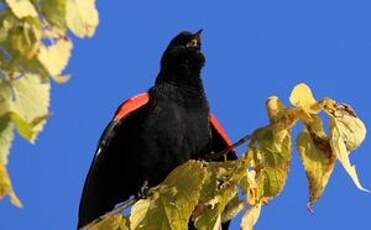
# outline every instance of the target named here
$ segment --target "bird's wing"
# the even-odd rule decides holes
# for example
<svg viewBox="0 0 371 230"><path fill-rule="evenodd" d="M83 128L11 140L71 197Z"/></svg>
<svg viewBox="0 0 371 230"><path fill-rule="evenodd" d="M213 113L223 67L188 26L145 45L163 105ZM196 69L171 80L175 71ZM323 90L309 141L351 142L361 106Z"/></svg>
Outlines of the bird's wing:
<svg viewBox="0 0 371 230"><path fill-rule="evenodd" d="M216 152L216 153L225 149L233 144L232 142L224 130L219 122L216 118L212 113L210 113L209 118L212 136L212 151ZM227 157L228 160L232 160L237 159L237 154L234 148L232 150L228 152Z"/></svg>
<svg viewBox="0 0 371 230"><path fill-rule="evenodd" d="M130 123L136 118L138 113L149 101L149 93L142 93L127 100L122 103L114 114L112 121L108 124L99 140L96 152L85 181L80 203L79 212L79 219L78 228L82 227L106 212L112 210L116 204L131 194L123 194L130 192L114 187L118 184L116 180L119 173L122 174L124 166L120 155L125 155L127 142L130 142L130 132L134 127Z"/></svg>

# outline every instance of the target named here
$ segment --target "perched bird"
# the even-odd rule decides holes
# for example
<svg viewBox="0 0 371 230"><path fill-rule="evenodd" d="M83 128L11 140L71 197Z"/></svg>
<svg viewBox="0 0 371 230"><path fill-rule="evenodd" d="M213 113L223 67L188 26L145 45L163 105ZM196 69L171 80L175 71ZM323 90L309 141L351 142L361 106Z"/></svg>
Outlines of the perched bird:
<svg viewBox="0 0 371 230"><path fill-rule="evenodd" d="M205 58L201 51L201 30L195 33L183 32L172 39L161 59L160 71L153 87L146 92L131 98L121 104L117 110L112 120L105 129L99 141L98 147L85 182L80 204L78 227L82 227L101 215L113 209L115 205L126 200L131 196L138 194L143 185L154 186L162 182L165 178L174 168L191 159L204 159L212 152L218 152L230 146L231 142L216 119L210 112L201 77L201 70L205 62ZM236 155L233 149L227 155L227 159L236 159Z"/></svg>

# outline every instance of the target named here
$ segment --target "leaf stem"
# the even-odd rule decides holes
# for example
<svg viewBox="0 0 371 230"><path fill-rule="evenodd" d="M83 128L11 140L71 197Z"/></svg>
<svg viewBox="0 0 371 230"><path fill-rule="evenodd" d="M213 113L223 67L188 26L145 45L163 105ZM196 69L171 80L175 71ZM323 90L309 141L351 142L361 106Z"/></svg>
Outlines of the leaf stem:
<svg viewBox="0 0 371 230"><path fill-rule="evenodd" d="M106 217L115 215L119 214L127 208L131 206L137 202L140 198L136 197L134 197L120 204L114 209L112 211L108 212L101 216L97 218L93 221L90 223L79 229L81 230L88 230L96 224L106 218Z"/></svg>
<svg viewBox="0 0 371 230"><path fill-rule="evenodd" d="M229 146L225 149L219 152L212 154L206 158L210 160L215 160L220 158L221 157L225 156L228 152L235 148L236 148L250 140L252 136L249 134L247 135L246 135L233 144Z"/></svg>

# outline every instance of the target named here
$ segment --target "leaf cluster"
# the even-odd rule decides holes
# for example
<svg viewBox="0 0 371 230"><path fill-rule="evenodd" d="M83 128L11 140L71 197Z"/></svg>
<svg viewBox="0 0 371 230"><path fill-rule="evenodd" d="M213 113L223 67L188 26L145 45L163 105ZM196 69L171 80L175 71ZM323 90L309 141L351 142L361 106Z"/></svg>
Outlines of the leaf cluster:
<svg viewBox="0 0 371 230"><path fill-rule="evenodd" d="M64 76L63 72L70 58L73 45L71 40L68 36L68 30L80 38L93 36L98 23L98 13L95 7L95 0L6 0L0 2L3 6L0 11L0 199L7 194L14 205L20 207L21 203L15 194L6 168L9 153L15 130L24 138L33 144L37 136L42 130L49 115L50 93L50 78L59 83L66 82L70 76Z"/></svg>

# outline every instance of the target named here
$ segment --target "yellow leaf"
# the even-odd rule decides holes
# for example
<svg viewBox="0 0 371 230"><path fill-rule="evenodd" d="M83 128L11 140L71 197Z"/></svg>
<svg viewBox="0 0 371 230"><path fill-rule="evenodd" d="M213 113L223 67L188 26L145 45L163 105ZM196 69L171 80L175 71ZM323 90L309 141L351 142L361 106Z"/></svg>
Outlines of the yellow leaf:
<svg viewBox="0 0 371 230"><path fill-rule="evenodd" d="M125 216L119 215L111 215L113 216L108 216L106 217L102 220L92 226L87 229L89 230L130 230L129 225L129 220Z"/></svg>
<svg viewBox="0 0 371 230"><path fill-rule="evenodd" d="M194 225L197 229L202 230L210 229L210 226L216 226L222 213L223 213L227 204L236 196L237 192L236 188L245 174L248 163L245 159L241 159L237 161L213 162L208 163L208 175L203 185L200 196L199 203L196 209L200 209L201 211L197 210L197 214L193 214Z"/></svg>
<svg viewBox="0 0 371 230"><path fill-rule="evenodd" d="M13 190L11 182L5 165L4 164L0 164L0 199L1 199L6 195L8 195L12 204L17 207L22 207L22 204Z"/></svg>
<svg viewBox="0 0 371 230"><path fill-rule="evenodd" d="M0 116L8 114L16 126L19 133L26 139L33 143L36 138L38 133L42 130L47 118L50 96L50 81L41 82L37 75L27 74L17 79L10 81L0 81L0 104Z"/></svg>
<svg viewBox="0 0 371 230"><path fill-rule="evenodd" d="M141 222L145 219L149 210L150 205L151 207L151 202L147 199L151 199L150 201L152 201L158 199L158 193L154 193L153 196L152 198L152 196L146 199L142 199L136 202L133 206L131 210L130 221L130 229L132 229L134 230L141 227L140 226Z"/></svg>
<svg viewBox="0 0 371 230"><path fill-rule="evenodd" d="M221 223L224 223L228 221L233 219L235 217L243 210L246 205L246 202L242 200L240 200L237 194L236 194L226 206L221 216Z"/></svg>
<svg viewBox="0 0 371 230"><path fill-rule="evenodd" d="M32 4L29 0L6 0L6 2L9 6L12 11L18 18L31 17L37 17L37 13L34 6Z"/></svg>
<svg viewBox="0 0 371 230"><path fill-rule="evenodd" d="M71 76L70 75L66 75L60 76L62 75L57 75L53 76L54 75L50 76L54 81L60 84L68 82L71 78Z"/></svg>
<svg viewBox="0 0 371 230"><path fill-rule="evenodd" d="M311 106L315 104L316 102L316 100L314 98L311 90L306 84L302 83L297 85L296 85L291 93L289 100L290 100L291 104L297 107L305 109L309 111Z"/></svg>
<svg viewBox="0 0 371 230"><path fill-rule="evenodd" d="M242 218L240 228L242 230L253 230L254 227L257 222L258 218L259 219L261 211L261 203L259 203L247 210Z"/></svg>
<svg viewBox="0 0 371 230"><path fill-rule="evenodd" d="M266 106L272 129L273 133L274 144L273 147L279 151L281 151L280 147L282 146L282 143L286 136L290 135L289 130L294 126L298 119L297 110L286 107L280 100L277 96L270 96L266 102Z"/></svg>
<svg viewBox="0 0 371 230"><path fill-rule="evenodd" d="M315 122L307 125L303 132L298 135L297 142L297 146L300 157L304 167L309 184L309 208L319 199L323 192L327 184L335 166L336 158L332 151L328 138L325 136L322 125L322 122L319 117L316 117Z"/></svg>
<svg viewBox="0 0 371 230"><path fill-rule="evenodd" d="M257 196L258 200L264 200L271 199L276 196L282 191L287 179L291 158L291 134L288 132L281 143L275 143L274 136L274 130L269 126L256 130L253 135L252 141L249 146L249 154L252 155L254 163L253 168L256 172L256 180L258 188L257 191ZM277 147L274 145L280 145Z"/></svg>
<svg viewBox="0 0 371 230"><path fill-rule="evenodd" d="M5 165L8 163L8 157L11 145L14 138L14 125L11 121L9 117L5 116L1 116L0 119L0 164Z"/></svg>
<svg viewBox="0 0 371 230"><path fill-rule="evenodd" d="M339 131L340 134L345 143L348 150L351 151L355 149L360 146L360 145L364 140L366 136L366 128L364 124L357 116L350 106L345 104L336 104L333 109L332 113L329 113L333 119L334 123L333 123Z"/></svg>
<svg viewBox="0 0 371 230"><path fill-rule="evenodd" d="M86 36L90 37L94 35L97 26L99 22L98 13L95 4L95 0L67 0L66 9L66 19L67 25L72 32L78 37L82 38Z"/></svg>
<svg viewBox="0 0 371 230"><path fill-rule="evenodd" d="M359 118L350 116L344 116L341 118L336 118L338 127L342 132L343 139L345 142L346 146L349 151L353 151L361 145L365 139L366 135L366 128L364 124Z"/></svg>
<svg viewBox="0 0 371 230"><path fill-rule="evenodd" d="M143 199L137 202L132 208L132 216L130 217L131 229L161 229L182 230L188 228L188 223L191 217L192 213L196 206L200 195L200 191L206 176L207 171L202 162L196 161L190 161L174 169L160 186L158 191L154 191L152 195L146 199Z"/></svg>
<svg viewBox="0 0 371 230"><path fill-rule="evenodd" d="M66 9L66 0L46 0L48 1L42 0L44 1L39 1L40 9L41 10L43 15L48 22L59 30L63 33L66 31L66 23L65 19Z"/></svg>
<svg viewBox="0 0 371 230"><path fill-rule="evenodd" d="M366 192L370 192L370 191L364 188L361 184L358 177L355 166L351 164L350 160L349 159L349 153L342 135L343 134L338 124L338 120L334 118L330 118L330 141L331 147L337 158L341 163L348 174L352 179L357 188L361 190Z"/></svg>
<svg viewBox="0 0 371 230"><path fill-rule="evenodd" d="M57 76L61 74L67 64L71 54L71 50L73 46L71 41L67 38L63 39L59 39L55 44L50 47L46 47L42 46L40 49L40 52L38 56L39 61L41 62L48 71L50 75L55 76ZM57 77L53 77L58 79L60 79Z"/></svg>
<svg viewBox="0 0 371 230"><path fill-rule="evenodd" d="M258 201L257 193L257 189L258 187L256 181L256 172L253 170L251 170L247 169L246 175L241 179L240 183L240 187L242 191L246 196L246 202L251 205L255 205Z"/></svg>
<svg viewBox="0 0 371 230"><path fill-rule="evenodd" d="M268 98L266 102L266 106L269 118L270 118L271 123L273 123L279 120L286 111L288 109L281 101L277 96L272 96Z"/></svg>

